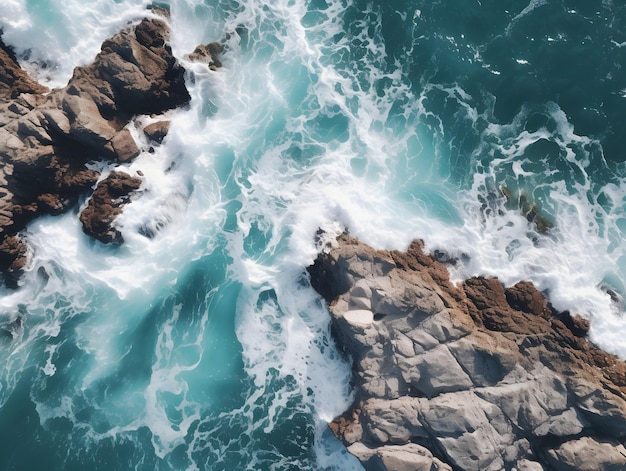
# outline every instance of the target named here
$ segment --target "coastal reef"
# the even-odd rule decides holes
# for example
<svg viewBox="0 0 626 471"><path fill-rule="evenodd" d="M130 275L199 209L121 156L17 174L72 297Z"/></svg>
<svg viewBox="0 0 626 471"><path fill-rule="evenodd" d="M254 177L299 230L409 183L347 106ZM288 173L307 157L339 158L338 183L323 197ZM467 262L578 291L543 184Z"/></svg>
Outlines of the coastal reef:
<svg viewBox="0 0 626 471"><path fill-rule="evenodd" d="M76 205L80 197L89 194L101 177L90 162L101 161L123 164L134 160L142 152L131 131L135 118L142 115L154 116L187 104L191 100L184 81L185 70L173 56L169 41L168 11L153 7L152 13L138 23L130 25L103 43L100 52L91 65L76 68L66 87L50 91L29 77L20 67L12 50L0 42L0 187L0 273L8 286L15 286L27 261L27 246L20 233L32 219L42 214L58 214ZM93 201L89 202L80 217L85 233L105 243L122 241L121 234L113 227L115 217L141 184L140 176L117 172L99 184ZM157 145L162 142L169 129L169 121L158 121L147 126L144 133L151 143ZM120 184L122 179L128 184Z"/></svg>
<svg viewBox="0 0 626 471"><path fill-rule="evenodd" d="M329 423L333 432L362 463L367 470L545 471L626 470L626 364L596 347L585 337L589 327L587 320L555 311L533 284L523 281L506 289L496 278L472 278L456 285L450 282L446 266L424 251L422 242L416 241L404 252L375 250L345 234L309 268L312 286L329 302L333 334L341 350L352 360L355 400L348 412Z"/></svg>

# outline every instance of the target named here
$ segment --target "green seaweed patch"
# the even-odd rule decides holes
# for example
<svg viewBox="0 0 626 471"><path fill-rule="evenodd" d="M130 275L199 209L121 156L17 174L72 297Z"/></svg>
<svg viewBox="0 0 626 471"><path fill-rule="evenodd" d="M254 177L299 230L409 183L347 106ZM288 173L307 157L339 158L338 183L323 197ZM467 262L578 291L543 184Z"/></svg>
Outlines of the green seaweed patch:
<svg viewBox="0 0 626 471"><path fill-rule="evenodd" d="M502 186L501 191L507 201L506 205L508 209L516 209L520 211L529 222L534 224L538 233L545 233L554 227L552 221L542 214L542 211L536 203L529 199L528 195L523 190L516 195L509 188Z"/></svg>

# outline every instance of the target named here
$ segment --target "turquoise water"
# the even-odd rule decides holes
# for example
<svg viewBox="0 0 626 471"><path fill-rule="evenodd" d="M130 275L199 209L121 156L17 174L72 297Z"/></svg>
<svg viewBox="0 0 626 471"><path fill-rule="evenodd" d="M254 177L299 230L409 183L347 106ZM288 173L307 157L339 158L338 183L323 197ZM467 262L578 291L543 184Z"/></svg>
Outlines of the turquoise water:
<svg viewBox="0 0 626 471"><path fill-rule="evenodd" d="M229 1L171 0L172 48L187 68L192 106L171 113L172 131L155 154L144 152L129 168L146 174L145 193L128 206L118 223L127 243L117 250L89 240L82 233L75 210L59 217L42 218L27 228L33 256L20 290L0 294L0 469L15 470L205 470L340 470L361 469L326 429L326 422L347 408L351 400L349 363L339 354L331 338L327 308L310 287L304 268L316 258L315 233L321 227L332 234L346 229L374 247L403 249L416 236L424 239L429 249L443 249L462 260L451 276L498 275L506 284L529 278L548 294L555 306L590 317L594 342L626 358L622 297L626 291L624 154L620 139L626 132L625 8L616 2L563 1L363 1L329 0ZM104 38L145 14L147 2L124 0L11 0L0 6L0 26L28 69L50 86L63 86L75 66L91 62ZM224 41L223 68L215 73L182 58L200 42ZM532 205L552 227L546 233L524 215ZM113 166L94 161L106 174Z"/></svg>

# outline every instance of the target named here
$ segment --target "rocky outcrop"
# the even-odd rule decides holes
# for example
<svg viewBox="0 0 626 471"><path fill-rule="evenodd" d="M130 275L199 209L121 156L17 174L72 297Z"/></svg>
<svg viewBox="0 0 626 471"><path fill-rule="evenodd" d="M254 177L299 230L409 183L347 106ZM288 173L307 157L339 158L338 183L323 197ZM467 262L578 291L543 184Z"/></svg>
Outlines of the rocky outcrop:
<svg viewBox="0 0 626 471"><path fill-rule="evenodd" d="M494 278L472 278L456 286L450 282L446 267L422 251L422 245L415 241L406 253L374 250L344 234L328 253L321 254L309 270L313 287L329 302L334 335L341 349L352 359L356 399L350 410L330 424L331 429L368 470L494 470L626 470L626 364L593 346L585 337L588 324L565 313L557 313L531 283L523 282L506 289Z"/></svg>
<svg viewBox="0 0 626 471"><path fill-rule="evenodd" d="M161 144L164 139L168 133L170 128L170 121L164 120L166 121L159 121L146 125L143 130L144 135L148 138L148 140L154 143Z"/></svg>
<svg viewBox="0 0 626 471"><path fill-rule="evenodd" d="M106 178L99 182L86 207L80 214L80 220L83 226L83 231L88 235L104 243L121 244L124 240L118 229L113 225L117 216L123 212L123 205L129 202L134 192L138 190L142 183L142 179L122 172L111 172Z"/></svg>
<svg viewBox="0 0 626 471"><path fill-rule="evenodd" d="M26 72L22 70L12 49L5 45L0 36L0 99L5 100L17 98L21 93L35 93L37 94L44 93L49 90L30 78Z"/></svg>
<svg viewBox="0 0 626 471"><path fill-rule="evenodd" d="M220 59L220 56L223 51L223 47L221 43L217 42L212 42L205 45L200 45L191 53L186 56L187 59L191 61L204 63L208 65L210 69L214 71L218 68L222 66Z"/></svg>
<svg viewBox="0 0 626 471"><path fill-rule="evenodd" d="M0 94L6 101L0 105L0 271L9 285L14 285L24 261L26 250L23 238L16 236L38 214L56 214L76 204L79 196L90 190L99 178L98 173L85 165L90 161L103 159L115 162L127 162L139 155L140 150L129 129L132 120L136 115L158 114L185 104L190 100L184 81L184 70L175 59L169 45L169 27L164 19L150 17L128 27L103 43L101 50L91 65L76 68L67 86L42 95L47 90L29 78L19 67L10 49L0 46ZM94 212L89 206L91 213L83 218L95 227ZM120 240L115 233L111 240ZM98 235L101 241L109 236Z"/></svg>

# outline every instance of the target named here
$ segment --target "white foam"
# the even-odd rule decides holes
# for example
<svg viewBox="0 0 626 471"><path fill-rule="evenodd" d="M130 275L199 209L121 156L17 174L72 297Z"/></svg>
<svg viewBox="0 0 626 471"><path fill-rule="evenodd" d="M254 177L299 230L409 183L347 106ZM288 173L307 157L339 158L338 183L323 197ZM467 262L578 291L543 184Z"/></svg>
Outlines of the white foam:
<svg viewBox="0 0 626 471"><path fill-rule="evenodd" d="M0 24L4 30L3 38L5 42L15 48L22 65L38 79L50 87L64 86L71 76L74 66L89 64L99 51L103 41L129 22L137 20L146 15L147 0L134 1L126 0L113 2L106 0L98 0L86 3L79 0L51 0L47 2L29 2L25 0L10 0L4 3L0 12Z"/></svg>
<svg viewBox="0 0 626 471"><path fill-rule="evenodd" d="M527 6L514 17L508 25L506 31L509 35L512 29L518 21L530 14L538 8L548 4L548 0L530 0Z"/></svg>
<svg viewBox="0 0 626 471"><path fill-rule="evenodd" d="M586 137L577 136L561 110L555 104L548 104L545 111L556 126L554 133L542 128L532 133L522 130L530 110L523 110L510 125L491 125L487 130L491 142L497 136L498 150L504 158L492 160L489 168L475 176L472 190L461 194L460 202L463 208L463 227L458 231L438 233L425 238L431 247L450 250L455 254L469 256L469 261L456 276L488 275L497 276L507 286L523 279L533 281L540 290L544 290L555 307L592 319L590 338L604 349L622 356L626 354L623 342L618 340L626 325L615 313L616 307L603 287L608 277L613 280L612 290L623 291L625 273L622 266L621 229L618 222L623 211L620 204L604 209L597 200L603 192L612 201L622 201L624 182L595 185L586 172L590 162L588 154L598 144ZM556 227L547 235L538 234L522 215L514 210L504 210L504 196L487 215L479 199L490 190L494 196L499 193L498 186L507 184L499 180L502 169L509 167L519 181L529 180L516 191L528 191L529 198L541 197L541 210L556 221ZM546 168L539 178L547 177L545 182L532 187L534 171L524 170L537 164L525 157L526 148L541 139L557 143L561 153L545 162ZM560 158L568 162L568 168L559 163ZM478 152L487 152L483 147Z"/></svg>
<svg viewBox="0 0 626 471"><path fill-rule="evenodd" d="M368 12L371 23L353 24L353 36L343 34L344 1L329 1L316 24L306 25L304 2L260 2L249 0L233 11L199 2L172 1L172 49L189 69L191 108L170 113L173 124L165 142L151 154L139 131L131 127L144 152L125 171L144 173L143 192L128 205L117 223L127 243L117 250L92 241L83 234L75 213L39 220L27 229L35 253L20 291L0 298L4 312L16 312L21 304L30 312L25 329L8 354L6 381L11 386L27 362L34 361L44 375L60 375L57 344L71 319L86 371L77 372L76 389L64 392L85 401L131 352L127 341L192 263L205 261L216 248L230 256L225 282L240 285L235 326L246 371L252 381L242 407L211 416L194 393L190 375L211 374L199 370L212 307L209 298L224 286L207 286L206 299L200 300L198 318L184 341L175 333L183 311L177 304L159 321L150 378L91 403L111 425L103 430L90 423L93 440L150 427L157 456L166 458L182 444L194 470L207 464L196 460L196 452L223 456L237 446L216 439L223 424L240 426L242 435L269 432L285 417L304 411L313 417L317 464L342 469L358 468L330 436L325 423L347 408L352 398L349 388L350 370L330 338L328 312L307 283L303 268L313 262L319 248L314 239L319 227L334 235L345 228L374 247L404 249L414 237L424 238L428 248L442 248L465 260L454 276L498 275L507 285L528 278L547 291L554 306L592 317L592 339L624 357L623 325L608 297L599 287L612 274L616 290L623 290L626 259L620 245L626 218L621 208L626 186L618 180L601 188L610 204L599 205L594 197L600 193L585 173L589 163L584 152L598 144L576 135L563 112L553 103L540 110L549 117L556 131L523 129L531 110L524 109L511 124L494 124L488 103L483 112L458 84L427 84L417 97L407 83L404 64L389 64L382 40L382 22L375 11ZM41 50L36 17L22 1L10 1L0 20L5 25L7 42L33 48L33 58L63 63L50 75L52 83L63 83L74 65L89 61L106 35L137 15L146 4L91 2L89 6L55 6L55 11L73 11L52 34L49 50ZM428 105L433 96L442 96L472 129L484 129L480 146L471 156L473 181L456 181L444 151L451 148L446 121ZM539 202L557 226L550 235L540 235L518 210L505 210L505 199L498 193L506 178ZM546 169L556 182L531 185L536 165L545 165L524 152L539 139L552 140L562 153L558 162L574 172L571 179L562 166ZM218 72L181 59L199 43L219 39L230 33ZM72 414L72 402L41 400L37 407L42 419ZM64 45L60 44L65 23L74 25ZM250 466L264 459L249 448ZM526 14L545 2L533 2L521 13ZM388 84L382 94L375 85L383 79ZM355 52L363 53L358 64L349 58ZM93 22L105 16L112 19L100 26ZM145 228L155 236L146 239Z"/></svg>

